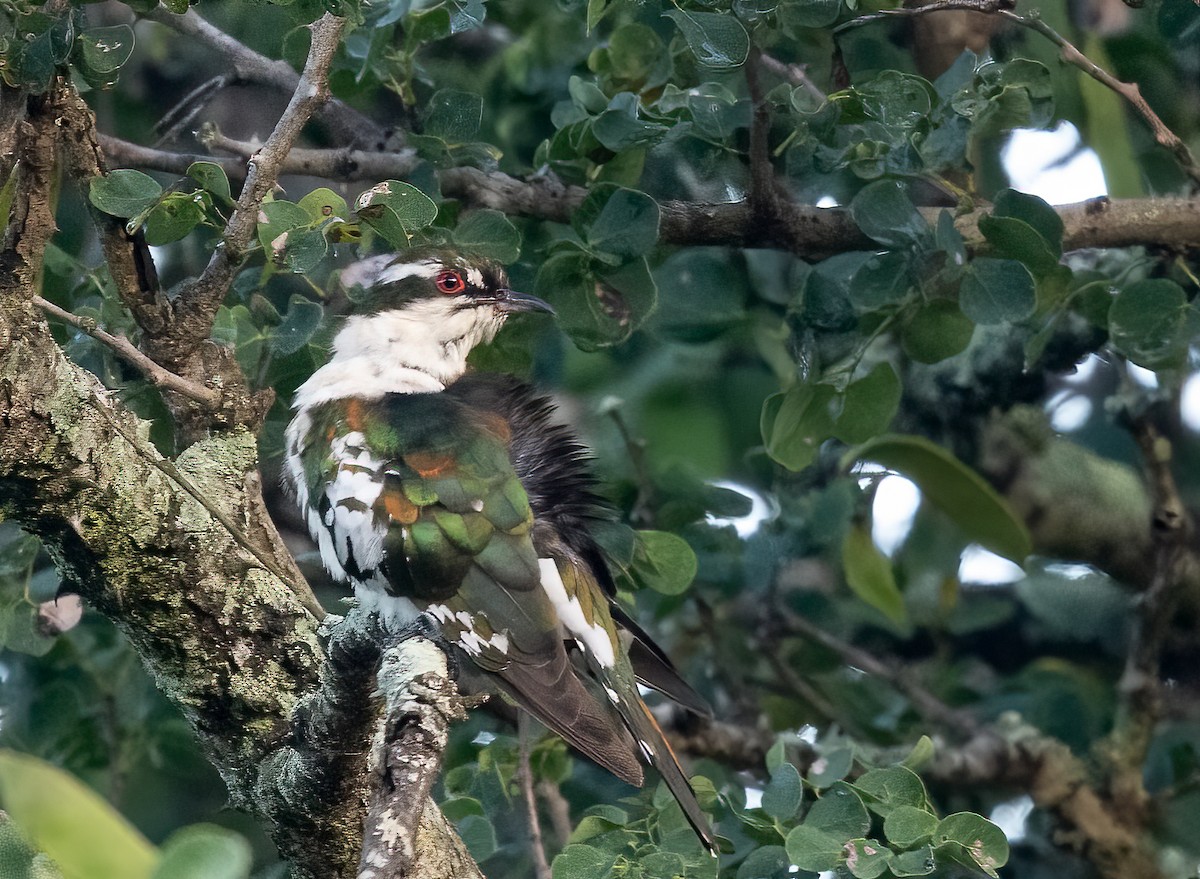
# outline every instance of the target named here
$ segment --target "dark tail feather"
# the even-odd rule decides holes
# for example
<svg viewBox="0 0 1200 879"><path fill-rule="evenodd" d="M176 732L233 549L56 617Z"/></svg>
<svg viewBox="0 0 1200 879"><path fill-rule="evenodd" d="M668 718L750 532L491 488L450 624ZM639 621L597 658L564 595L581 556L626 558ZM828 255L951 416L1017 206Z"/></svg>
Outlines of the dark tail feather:
<svg viewBox="0 0 1200 879"><path fill-rule="evenodd" d="M635 674L639 682L656 690L701 717L713 718L712 708L681 676L667 655L633 619L616 602L610 602L610 608L615 622L632 637L628 652Z"/></svg>
<svg viewBox="0 0 1200 879"><path fill-rule="evenodd" d="M715 858L719 853L716 837L697 800L691 785L665 735L649 709L641 699L635 697L627 712L622 711L622 716L634 737L650 762L658 771L682 809L684 815L707 851Z"/></svg>
<svg viewBox="0 0 1200 879"><path fill-rule="evenodd" d="M506 688L523 708L589 758L622 780L640 788L644 780L642 768L635 756L635 748L628 732L617 722L611 707L593 697L574 674L559 641L557 653L541 665L515 663L498 673Z"/></svg>

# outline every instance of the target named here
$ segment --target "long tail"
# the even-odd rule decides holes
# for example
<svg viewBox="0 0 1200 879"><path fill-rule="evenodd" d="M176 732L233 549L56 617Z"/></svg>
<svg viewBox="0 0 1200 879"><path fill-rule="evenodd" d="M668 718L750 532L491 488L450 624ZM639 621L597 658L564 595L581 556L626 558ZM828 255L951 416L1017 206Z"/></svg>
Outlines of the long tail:
<svg viewBox="0 0 1200 879"><path fill-rule="evenodd" d="M680 806L685 816L709 854L716 858L719 850L716 837L676 756L660 726L646 705L635 693L619 707L619 712L646 758L660 774Z"/></svg>

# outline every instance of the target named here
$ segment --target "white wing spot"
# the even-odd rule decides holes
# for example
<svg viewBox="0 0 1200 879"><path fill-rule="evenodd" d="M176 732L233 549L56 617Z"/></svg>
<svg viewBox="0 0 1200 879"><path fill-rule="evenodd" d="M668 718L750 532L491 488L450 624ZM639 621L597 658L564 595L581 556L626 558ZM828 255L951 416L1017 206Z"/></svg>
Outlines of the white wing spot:
<svg viewBox="0 0 1200 879"><path fill-rule="evenodd" d="M653 761L655 757L654 752L651 746L648 742L639 739L638 744L643 753L648 760Z"/></svg>
<svg viewBox="0 0 1200 879"><path fill-rule="evenodd" d="M612 688L606 685L603 688L608 697L613 704L616 705L620 703L620 698L618 693Z"/></svg>
<svg viewBox="0 0 1200 879"><path fill-rule="evenodd" d="M615 655L612 641L604 627L598 623L588 621L577 597L569 597L554 559L539 559L542 587L552 603L562 624L585 652L589 653L601 667L610 668L615 665Z"/></svg>

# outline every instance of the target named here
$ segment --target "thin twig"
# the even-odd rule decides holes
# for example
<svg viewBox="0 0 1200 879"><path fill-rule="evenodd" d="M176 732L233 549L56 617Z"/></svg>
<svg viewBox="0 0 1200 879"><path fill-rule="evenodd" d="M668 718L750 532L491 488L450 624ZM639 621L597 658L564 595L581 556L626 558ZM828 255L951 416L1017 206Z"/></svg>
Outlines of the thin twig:
<svg viewBox="0 0 1200 879"><path fill-rule="evenodd" d="M216 50L228 60L232 68L233 76L226 83L251 82L270 86L292 95L298 90L301 78L286 61L271 59L251 49L207 21L192 8L180 16L160 6L144 13L144 17L167 26ZM387 140L389 132L365 115L335 98L328 101L320 112L333 130L343 135L351 132L354 136L353 145L369 148L381 148Z"/></svg>
<svg viewBox="0 0 1200 879"><path fill-rule="evenodd" d="M570 805L557 784L547 779L537 783L536 789L539 796L546 805L558 849L565 848L573 831L570 813Z"/></svg>
<svg viewBox="0 0 1200 879"><path fill-rule="evenodd" d="M750 208L756 222L765 225L774 225L780 213L779 207L783 197L776 185L769 145L769 136L771 124L771 108L765 98L758 76L758 69L761 63L761 51L754 45L748 62L743 69L752 105L752 118L749 140L749 159L751 184L749 198Z"/></svg>
<svg viewBox="0 0 1200 879"><path fill-rule="evenodd" d="M234 212L226 226L222 239L200 278L185 287L180 295L181 307L192 319L188 335L197 343L208 336L212 320L256 231L260 204L275 184L280 169L300 132L313 113L328 97L328 74L345 21L327 13L311 26L312 40L308 58L291 99L268 139L249 161L249 170Z"/></svg>
<svg viewBox="0 0 1200 879"><path fill-rule="evenodd" d="M886 663L867 651L845 641L817 626L805 618L785 608L779 608L784 624L795 633L821 644L839 655L846 663L890 684L906 696L921 715L932 721L954 729L965 735L976 735L980 726L968 713L951 707L923 687L910 680L901 666Z"/></svg>
<svg viewBox="0 0 1200 879"><path fill-rule="evenodd" d="M532 738L529 716L523 711L519 714L518 729L518 753L517 780L522 793L528 820L530 853L533 861L536 879L551 879L551 868L546 856L535 791L530 757Z"/></svg>
<svg viewBox="0 0 1200 879"><path fill-rule="evenodd" d="M1039 33L1057 45L1063 61L1077 68L1123 97L1134 107L1151 129L1156 141L1173 154L1194 185L1200 185L1200 168L1186 143L1167 126L1143 98L1137 84L1123 82L1094 63L1075 46L1042 19L1036 9L1024 16L1012 11L1015 5L1014 0L936 0L925 5L882 10L854 18L834 28L834 35L869 23L895 17L910 17L951 10L970 11L1000 16L1019 26Z"/></svg>
<svg viewBox="0 0 1200 879"><path fill-rule="evenodd" d="M46 313L66 323L107 346L121 358L142 372L149 381L157 387L177 393L210 409L216 409L221 404L221 395L219 391L199 385L181 377L159 365L138 349L129 339L122 335L113 335L99 328L94 320L83 318L63 309L39 296L34 296L31 302Z"/></svg>
<svg viewBox="0 0 1200 879"><path fill-rule="evenodd" d="M413 172L419 161L415 150L407 149L396 152L379 152L345 148L335 149L315 149L293 148L282 164L280 173L325 177L340 180L379 180L391 177L404 177ZM252 156L260 145L227 137L213 128L202 133L201 140L209 149L246 157Z"/></svg>
<svg viewBox="0 0 1200 879"><path fill-rule="evenodd" d="M808 75L807 65L788 63L780 60L766 53L761 53L760 62L765 69L793 85L805 88L817 102L825 101L826 93L814 83Z"/></svg>

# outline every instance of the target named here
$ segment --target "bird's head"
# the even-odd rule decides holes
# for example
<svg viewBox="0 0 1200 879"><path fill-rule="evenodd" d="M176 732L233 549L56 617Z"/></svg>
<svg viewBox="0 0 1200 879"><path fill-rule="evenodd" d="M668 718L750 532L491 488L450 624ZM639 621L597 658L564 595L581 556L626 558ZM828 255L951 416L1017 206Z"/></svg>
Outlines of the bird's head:
<svg viewBox="0 0 1200 879"><path fill-rule="evenodd" d="M547 303L533 295L510 290L505 270L496 262L443 250L416 249L361 261L342 272L342 284L349 290L351 312L333 340L334 358L369 357L421 370L447 383L464 372L467 354L477 345L491 340L513 312L554 311Z"/></svg>

